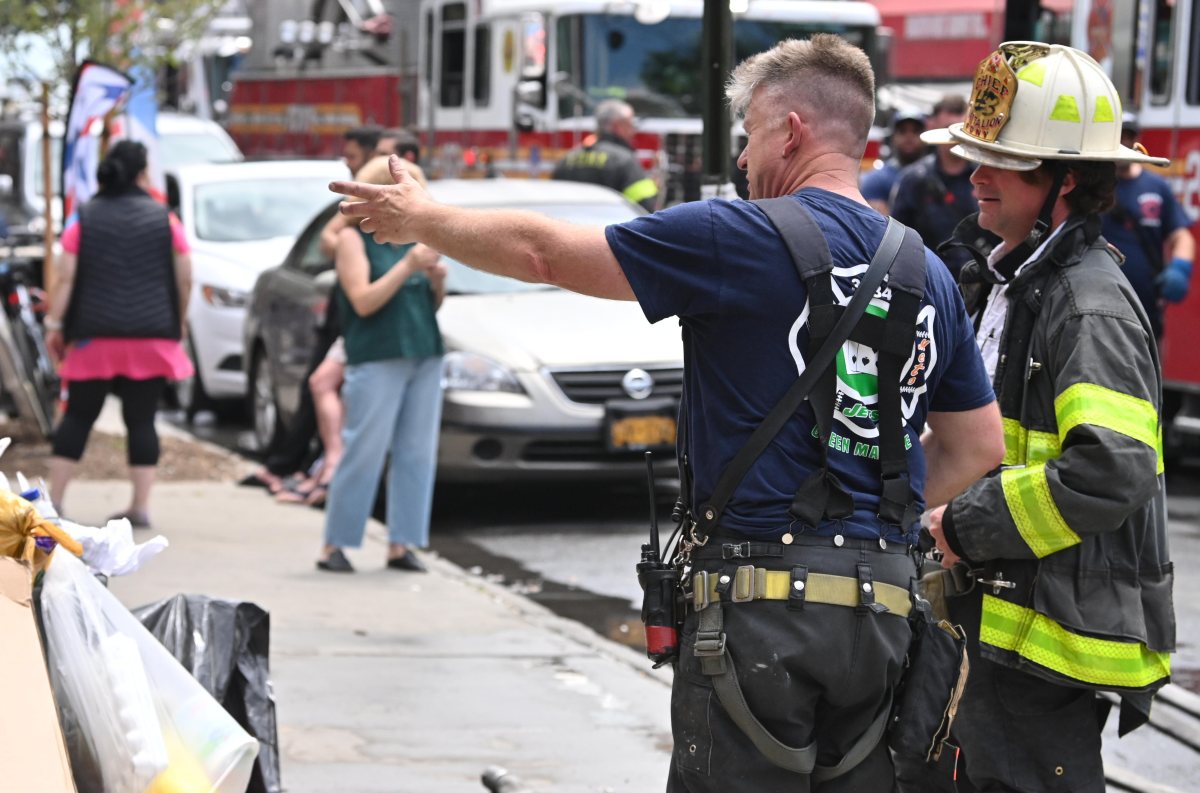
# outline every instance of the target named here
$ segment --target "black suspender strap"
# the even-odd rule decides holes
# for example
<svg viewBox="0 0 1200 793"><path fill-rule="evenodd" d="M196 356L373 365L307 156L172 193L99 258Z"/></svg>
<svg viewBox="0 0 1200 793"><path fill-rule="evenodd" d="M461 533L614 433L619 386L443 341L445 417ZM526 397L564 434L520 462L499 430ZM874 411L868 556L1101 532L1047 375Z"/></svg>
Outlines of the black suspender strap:
<svg viewBox="0 0 1200 793"><path fill-rule="evenodd" d="M699 528L707 535L715 528L728 501L752 465L803 403L826 372L831 371L837 353L857 323L896 259L905 236L905 227L890 218L883 239L859 285L819 349L806 360L805 370L752 434L744 446L724 470L707 502L694 515ZM782 234L799 272L805 278L807 268L833 267L824 237L800 202L791 197L765 202L757 202ZM822 411L813 405L820 424ZM810 295L810 312L816 304ZM831 416L831 407L825 417ZM782 208L795 207L796 211Z"/></svg>
<svg viewBox="0 0 1200 793"><path fill-rule="evenodd" d="M901 254L905 261L919 266L899 268L888 277L891 296L887 316L883 320L883 334L877 345L877 373L879 417L878 424L882 486L878 514L882 522L907 528L919 518L916 509L917 495L911 487L907 461L906 431L902 400L905 388L912 389L923 381L932 361L934 340L929 335L917 337L917 322L924 293L925 273L924 247L919 239L906 239Z"/></svg>

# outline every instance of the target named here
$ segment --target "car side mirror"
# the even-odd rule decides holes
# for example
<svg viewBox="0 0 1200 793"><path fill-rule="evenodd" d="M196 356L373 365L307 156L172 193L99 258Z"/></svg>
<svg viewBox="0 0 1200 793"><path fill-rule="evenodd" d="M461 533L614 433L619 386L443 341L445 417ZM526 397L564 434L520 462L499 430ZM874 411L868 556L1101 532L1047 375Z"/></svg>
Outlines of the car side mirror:
<svg viewBox="0 0 1200 793"><path fill-rule="evenodd" d="M330 269L324 270L317 274L314 279L314 284L321 289L331 289L337 284L337 274L336 269L331 267Z"/></svg>
<svg viewBox="0 0 1200 793"><path fill-rule="evenodd" d="M516 98L518 103L529 105L536 107L544 107L545 103L544 84L539 80L524 80L517 83L516 88Z"/></svg>

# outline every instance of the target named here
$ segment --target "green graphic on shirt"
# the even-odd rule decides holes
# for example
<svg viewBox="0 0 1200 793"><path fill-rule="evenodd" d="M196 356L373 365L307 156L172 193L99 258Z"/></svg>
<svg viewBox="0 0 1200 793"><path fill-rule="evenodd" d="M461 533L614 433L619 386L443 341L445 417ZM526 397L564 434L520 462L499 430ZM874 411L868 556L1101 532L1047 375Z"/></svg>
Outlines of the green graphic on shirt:
<svg viewBox="0 0 1200 793"><path fill-rule="evenodd" d="M847 386L862 399L874 399L878 392L876 352L866 345L849 340L839 351L837 357L837 376L839 381ZM866 309L867 313L882 318L886 317L887 309L870 303Z"/></svg>

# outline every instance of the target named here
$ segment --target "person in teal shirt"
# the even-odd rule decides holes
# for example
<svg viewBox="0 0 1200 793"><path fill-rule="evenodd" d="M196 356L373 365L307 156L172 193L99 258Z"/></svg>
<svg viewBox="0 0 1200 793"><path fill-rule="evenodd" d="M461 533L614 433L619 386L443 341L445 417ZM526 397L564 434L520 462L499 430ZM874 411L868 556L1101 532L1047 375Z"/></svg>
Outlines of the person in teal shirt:
<svg viewBox="0 0 1200 793"><path fill-rule="evenodd" d="M342 392L344 404L343 456L330 484L326 512L325 543L316 567L331 572L354 572L343 549L360 547L385 463L389 462L387 480L388 568L418 572L426 569L412 550L428 543L442 399L441 386L443 344L435 315L444 295L446 268L437 251L422 245L384 245L352 225L339 230L335 256L339 287L338 296L348 366ZM369 161L356 176L360 180L383 184L392 183L386 157Z"/></svg>

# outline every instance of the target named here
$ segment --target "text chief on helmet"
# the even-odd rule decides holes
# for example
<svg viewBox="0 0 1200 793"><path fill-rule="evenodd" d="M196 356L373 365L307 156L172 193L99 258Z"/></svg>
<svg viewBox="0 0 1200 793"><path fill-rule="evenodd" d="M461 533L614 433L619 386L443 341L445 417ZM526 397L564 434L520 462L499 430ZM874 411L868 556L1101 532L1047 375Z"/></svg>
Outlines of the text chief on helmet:
<svg viewBox="0 0 1200 793"><path fill-rule="evenodd" d="M1005 43L978 66L967 120L923 137L980 164L972 179L981 204L979 224L1003 239L988 258L981 289L965 290L1004 417L1006 452L1003 465L930 514L931 530L956 576L946 575L948 611L968 631L971 673L953 733L962 748L955 789L951 769L900 768L901 790L1105 791L1100 734L1108 706L1095 691L1113 691L1121 695L1121 734L1147 721L1153 692L1169 681L1169 655L1175 645L1171 563L1168 556L1160 436L1161 375L1151 324L1120 267L1121 256L1100 236L1100 215L1112 201L1116 162L1166 163L1121 143L1122 106L1112 83L1093 59L1073 48L1027 42Z"/></svg>

